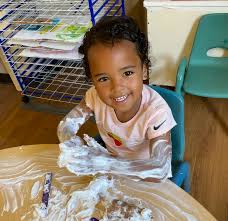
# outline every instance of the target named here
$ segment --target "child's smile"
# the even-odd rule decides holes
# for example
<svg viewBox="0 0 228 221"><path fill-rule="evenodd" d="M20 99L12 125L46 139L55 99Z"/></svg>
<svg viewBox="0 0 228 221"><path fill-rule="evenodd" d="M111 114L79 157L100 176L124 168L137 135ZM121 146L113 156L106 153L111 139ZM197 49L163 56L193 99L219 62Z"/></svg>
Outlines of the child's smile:
<svg viewBox="0 0 228 221"><path fill-rule="evenodd" d="M126 40L123 40L119 42L113 44L115 45L97 43L89 49L88 54L89 65L93 81L100 99L106 104L114 109L118 119L123 122L130 120L136 114L139 109L141 102L142 91L143 85L143 78L146 74L146 70L145 65L143 65L137 53L134 43Z"/></svg>
<svg viewBox="0 0 228 221"><path fill-rule="evenodd" d="M128 95L122 95L124 96L114 98L114 99L117 103L126 101L126 100L128 97Z"/></svg>

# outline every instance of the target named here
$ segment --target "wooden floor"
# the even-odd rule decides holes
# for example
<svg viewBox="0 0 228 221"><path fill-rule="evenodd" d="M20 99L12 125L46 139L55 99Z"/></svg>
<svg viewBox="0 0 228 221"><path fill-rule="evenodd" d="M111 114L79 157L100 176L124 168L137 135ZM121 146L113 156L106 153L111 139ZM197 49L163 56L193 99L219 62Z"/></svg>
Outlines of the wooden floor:
<svg viewBox="0 0 228 221"><path fill-rule="evenodd" d="M228 99L209 99L185 95L185 106L186 150L185 158L190 162L192 178L191 179L191 195L199 201L203 205L220 221L228 221ZM63 116L51 113L41 112L36 112L32 110L25 109L21 107L21 95L15 89L13 85L9 84L0 84L0 149L22 145L48 143L58 143L56 132L56 128L60 120ZM89 129L94 131L94 127L90 122L84 128L84 130Z"/></svg>
<svg viewBox="0 0 228 221"><path fill-rule="evenodd" d="M186 150L185 154L186 160L190 161L191 167L192 180L191 185L192 185L191 192L192 196L198 200L202 204L220 221L228 221L228 99L212 99L186 95L185 98L185 123L186 145Z"/></svg>

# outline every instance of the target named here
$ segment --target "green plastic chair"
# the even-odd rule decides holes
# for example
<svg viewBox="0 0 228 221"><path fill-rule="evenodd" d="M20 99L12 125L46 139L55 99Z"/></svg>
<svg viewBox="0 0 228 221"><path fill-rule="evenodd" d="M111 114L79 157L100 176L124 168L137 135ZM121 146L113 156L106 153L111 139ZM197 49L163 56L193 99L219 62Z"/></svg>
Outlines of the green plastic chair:
<svg viewBox="0 0 228 221"><path fill-rule="evenodd" d="M184 58L179 65L176 82L176 91L179 93L188 93L194 95L205 97L218 98L228 98L228 57L211 57L207 56L207 50L214 48L221 48L228 49L228 13L215 13L213 14L209 14L202 16L199 22L193 45L190 57L189 62Z"/></svg>
<svg viewBox="0 0 228 221"><path fill-rule="evenodd" d="M175 184L183 188L186 192L190 192L190 164L186 161L184 161L185 143L184 120L184 100L181 94L158 86L149 85L152 88L160 94L168 104L172 111L173 116L177 124L171 131L172 149L172 172L173 176L171 179Z"/></svg>

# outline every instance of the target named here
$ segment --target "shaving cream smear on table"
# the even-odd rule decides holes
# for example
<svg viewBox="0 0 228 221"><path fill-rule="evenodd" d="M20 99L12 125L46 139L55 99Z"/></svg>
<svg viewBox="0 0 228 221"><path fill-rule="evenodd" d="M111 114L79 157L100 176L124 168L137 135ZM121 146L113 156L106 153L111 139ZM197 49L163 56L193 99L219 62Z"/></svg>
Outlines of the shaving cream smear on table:
<svg viewBox="0 0 228 221"><path fill-rule="evenodd" d="M95 179L90 183L88 187L82 190L75 191L68 195L63 193L55 187L52 187L51 195L49 201L48 211L48 215L43 214L43 210L41 210L39 204L34 204L33 206L34 208L31 220L35 221L52 220L56 220L63 221L68 220L89 221L91 217L96 217L100 221L115 221L119 220L124 221L152 221L152 211L144 207L142 203L139 199L133 198L126 196L121 192L116 189L114 179L110 179L106 176L102 176ZM31 214L26 214L26 215L22 217L22 220L29 220L28 215L31 217Z"/></svg>
<svg viewBox="0 0 228 221"><path fill-rule="evenodd" d="M0 192L2 196L4 203L3 208L0 208L1 212L2 215L3 213L4 212L15 212L18 208L22 207L24 203L24 199L25 191L23 187L24 182L27 180L35 180L39 177L43 175L43 173L32 161L28 160L18 160L12 163L8 166L6 168L3 164L7 163L1 162L0 165L0 175Z"/></svg>

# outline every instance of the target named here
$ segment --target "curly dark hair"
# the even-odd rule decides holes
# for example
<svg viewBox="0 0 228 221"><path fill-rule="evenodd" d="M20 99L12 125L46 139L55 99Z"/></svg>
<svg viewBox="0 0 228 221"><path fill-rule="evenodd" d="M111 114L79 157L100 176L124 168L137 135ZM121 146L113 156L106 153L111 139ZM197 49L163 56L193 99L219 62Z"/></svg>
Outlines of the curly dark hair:
<svg viewBox="0 0 228 221"><path fill-rule="evenodd" d="M148 55L148 41L144 33L140 29L136 23L133 18L126 16L105 16L99 20L89 31L87 31L84 37L82 45L79 48L79 53L84 54L83 60L83 64L85 71L86 76L90 79L91 77L88 60L88 51L91 47L97 43L101 43L105 44L114 45L114 43L120 42L122 40L127 40L132 42L135 44L137 53L141 60L142 64L145 64L148 69L150 66L150 61Z"/></svg>

